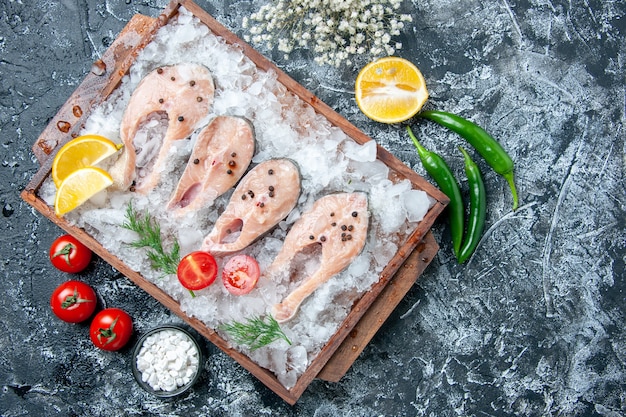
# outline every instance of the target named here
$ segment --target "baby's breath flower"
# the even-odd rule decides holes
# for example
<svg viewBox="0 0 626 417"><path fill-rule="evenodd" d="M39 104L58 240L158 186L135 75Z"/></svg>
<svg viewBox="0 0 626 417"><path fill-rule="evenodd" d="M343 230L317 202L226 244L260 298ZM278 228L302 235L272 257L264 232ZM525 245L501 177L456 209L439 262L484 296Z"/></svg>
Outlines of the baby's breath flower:
<svg viewBox="0 0 626 417"><path fill-rule="evenodd" d="M265 45L269 48L276 48L287 59L292 51L297 48L312 50L315 54L314 61L321 65L330 65L338 67L344 64L351 65L355 56L366 56L370 59L379 58L384 54L391 55L402 47L402 43L393 41L392 37L400 35L400 30L404 28L404 22L412 22L412 15L396 13L403 0L296 0L288 2L283 0L274 0L269 4L262 6L258 11L243 19L242 26L250 33L243 36L245 41Z"/></svg>

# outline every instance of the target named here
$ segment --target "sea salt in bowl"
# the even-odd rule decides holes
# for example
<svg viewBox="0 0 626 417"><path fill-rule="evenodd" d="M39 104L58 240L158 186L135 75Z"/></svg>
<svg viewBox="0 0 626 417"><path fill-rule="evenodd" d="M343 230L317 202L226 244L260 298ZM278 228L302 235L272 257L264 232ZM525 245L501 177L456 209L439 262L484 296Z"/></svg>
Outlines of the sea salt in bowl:
<svg viewBox="0 0 626 417"><path fill-rule="evenodd" d="M202 350L197 340L191 333L181 326L171 324L159 326L150 330L138 339L132 353L132 372L139 385L146 391L158 397L173 397L184 393L196 383L201 373L204 361Z"/></svg>

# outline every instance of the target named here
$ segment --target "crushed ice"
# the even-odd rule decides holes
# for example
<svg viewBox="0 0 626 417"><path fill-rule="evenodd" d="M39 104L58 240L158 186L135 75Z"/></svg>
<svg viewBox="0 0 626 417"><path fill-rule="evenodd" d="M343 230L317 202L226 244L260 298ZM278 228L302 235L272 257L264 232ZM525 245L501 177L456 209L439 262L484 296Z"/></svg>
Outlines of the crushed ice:
<svg viewBox="0 0 626 417"><path fill-rule="evenodd" d="M213 74L216 86L215 99L210 116L225 114L244 116L253 121L258 147L252 165L270 158L287 157L296 161L301 169L303 193L295 210L270 233L245 250L257 259L262 269L267 267L280 249L286 232L304 210L325 194L341 191L366 191L370 199L371 223L369 237L364 250L348 268L319 288L303 303L297 317L281 326L294 345L281 340L252 352L243 347L237 347L259 365L272 371L286 388L290 388L337 329L355 300L377 282L380 273L403 243L402 239L412 232L433 203L426 193L412 189L409 180L394 183L388 179L389 168L376 158L376 142L359 145L279 83L275 73L261 71L236 47L226 43L182 7L176 18L172 19L140 53L118 89L91 114L82 133L98 133L120 143L119 128L123 112L133 90L145 75L159 66L191 61L206 65ZM176 238L181 246L181 255L197 249L228 201L230 193L218 198L213 205L183 218L171 218L164 208L191 151L197 132L183 145L174 147L160 185L147 196L110 190L104 197L107 201L89 202L65 217L69 222L83 228L100 242L107 250L179 302L184 313L202 320L209 328L217 329L221 323L269 314L271 307L287 294L290 284L262 280L248 296L236 297L227 292L219 282L204 290L197 291L194 299L182 288L175 275L163 276L161 272L152 270L143 250L128 247L137 236L121 227L129 201L139 211L148 210L159 221L166 248ZM55 190L48 180L40 190L41 197L52 206ZM155 121L147 130L158 127Z"/></svg>

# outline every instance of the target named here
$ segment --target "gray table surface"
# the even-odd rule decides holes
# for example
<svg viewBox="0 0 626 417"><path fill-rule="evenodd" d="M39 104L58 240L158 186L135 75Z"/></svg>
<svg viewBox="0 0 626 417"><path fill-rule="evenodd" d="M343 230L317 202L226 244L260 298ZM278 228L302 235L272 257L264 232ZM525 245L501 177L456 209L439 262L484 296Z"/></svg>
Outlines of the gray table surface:
<svg viewBox="0 0 626 417"><path fill-rule="evenodd" d="M511 212L511 197L505 182L480 161L489 195L486 232L472 260L459 266L451 255L449 230L444 217L432 229L442 249L339 384L315 380L295 406L289 406L232 360L206 341L208 356L201 381L186 397L162 401L141 391L130 373L130 348L114 354L94 350L87 336L87 325L68 325L55 318L48 307L52 290L69 276L52 268L47 258L48 246L62 231L20 199L19 193L39 167L30 146L135 12L157 17L167 0L101 0L0 1L0 96L1 162L0 317L0 416L212 415L217 416L285 415L336 416L626 416L626 285L624 269L626 258L625 111L626 3L621 1L425 0L406 1L402 9L413 14L413 23L402 35L404 47L398 54L415 62L425 75L431 96L427 107L456 112L479 123L497 137L514 158L521 203L518 211ZM378 124L362 116L355 103L353 89L357 68L333 69L314 65L309 53L297 53L289 60L263 49L284 70L413 169L427 177L402 127ZM94 286L106 304L124 308L132 314L138 334L158 324L181 321L99 258L80 277ZM466 190L458 137L427 122L411 122L425 144L447 158ZM260 6L258 1L198 1L199 5L239 35L245 33L240 20Z"/></svg>

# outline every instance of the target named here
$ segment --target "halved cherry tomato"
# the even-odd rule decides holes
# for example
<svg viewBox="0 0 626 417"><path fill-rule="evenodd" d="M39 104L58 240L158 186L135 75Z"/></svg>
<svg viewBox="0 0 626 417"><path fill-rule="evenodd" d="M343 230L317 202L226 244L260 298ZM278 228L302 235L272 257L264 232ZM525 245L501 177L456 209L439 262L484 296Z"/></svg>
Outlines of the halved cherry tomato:
<svg viewBox="0 0 626 417"><path fill-rule="evenodd" d="M75 280L71 280L63 283L54 290L51 296L50 302L53 313L60 319L66 322L72 323L76 323L84 321L90 317L96 309L97 301L96 294L92 287L85 283Z"/></svg>
<svg viewBox="0 0 626 417"><path fill-rule="evenodd" d="M260 275L260 269L257 261L253 258L247 255L236 255L229 260L224 266L222 273L222 278L224 286L232 295L243 295L248 293L255 287Z"/></svg>
<svg viewBox="0 0 626 417"><path fill-rule="evenodd" d="M133 325L132 318L125 311L118 308L107 308L96 314L90 326L90 338L94 345L102 350L111 351L119 350L127 344L131 337L133 332Z"/></svg>
<svg viewBox="0 0 626 417"><path fill-rule="evenodd" d="M177 271L177 276L181 284L184 287L190 290L199 290L207 287L213 283L217 276L218 267L214 257L210 253L202 251L194 251L183 257L178 266Z"/></svg>
<svg viewBox="0 0 626 417"><path fill-rule="evenodd" d="M68 234L59 237L50 245L49 256L50 260L55 267L63 272L74 273L80 272L88 266L91 260L92 252L89 248L72 236Z"/></svg>

